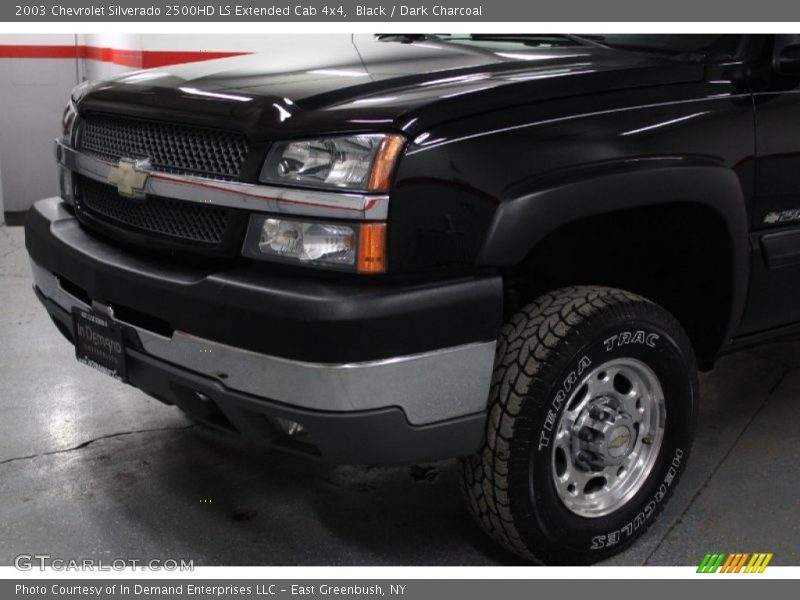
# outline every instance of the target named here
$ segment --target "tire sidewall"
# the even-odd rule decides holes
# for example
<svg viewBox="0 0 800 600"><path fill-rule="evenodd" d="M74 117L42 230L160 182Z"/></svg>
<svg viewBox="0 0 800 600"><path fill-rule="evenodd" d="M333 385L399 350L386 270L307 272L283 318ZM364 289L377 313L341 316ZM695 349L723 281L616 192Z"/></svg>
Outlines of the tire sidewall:
<svg viewBox="0 0 800 600"><path fill-rule="evenodd" d="M509 474L512 511L523 539L536 539L538 545L550 546L551 555L583 556L587 562L593 562L620 551L634 541L646 528L663 507L686 464L694 432L697 386L691 351L685 339L680 339L670 321L654 306L643 304L633 309L637 316L630 315L628 319L602 318L590 319L593 323L575 331L559 350L560 360L553 360L532 383L525 411L524 426L516 428L512 444L512 461ZM646 481L628 502L610 515L594 518L582 517L568 510L558 496L552 476L552 437L569 398L586 374L602 364L617 358L637 359L647 365L658 377L665 399L666 414L664 435L658 456Z"/></svg>

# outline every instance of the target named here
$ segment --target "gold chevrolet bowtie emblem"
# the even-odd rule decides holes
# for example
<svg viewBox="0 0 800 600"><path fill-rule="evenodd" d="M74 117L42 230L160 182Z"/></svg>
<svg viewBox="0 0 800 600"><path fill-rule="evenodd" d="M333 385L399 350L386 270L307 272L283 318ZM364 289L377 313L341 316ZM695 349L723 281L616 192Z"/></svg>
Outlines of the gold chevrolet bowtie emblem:
<svg viewBox="0 0 800 600"><path fill-rule="evenodd" d="M108 183L116 187L119 194L126 197L133 198L142 199L146 197L146 184L149 176L150 164L148 159L137 160L126 158L121 158L118 163L110 168L107 178Z"/></svg>

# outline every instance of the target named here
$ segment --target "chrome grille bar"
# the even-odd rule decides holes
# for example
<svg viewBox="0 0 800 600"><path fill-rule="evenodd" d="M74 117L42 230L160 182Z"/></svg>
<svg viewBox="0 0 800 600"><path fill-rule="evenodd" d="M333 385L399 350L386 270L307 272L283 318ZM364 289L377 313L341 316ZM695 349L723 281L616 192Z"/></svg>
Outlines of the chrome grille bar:
<svg viewBox="0 0 800 600"><path fill-rule="evenodd" d="M302 216L356 220L385 220L388 216L389 195L361 194L296 189L236 182L221 181L209 178L152 171L147 178L145 194L259 212L277 213ZM109 173L116 163L88 154L82 153L56 139L55 152L58 163L65 168L101 182L107 183Z"/></svg>

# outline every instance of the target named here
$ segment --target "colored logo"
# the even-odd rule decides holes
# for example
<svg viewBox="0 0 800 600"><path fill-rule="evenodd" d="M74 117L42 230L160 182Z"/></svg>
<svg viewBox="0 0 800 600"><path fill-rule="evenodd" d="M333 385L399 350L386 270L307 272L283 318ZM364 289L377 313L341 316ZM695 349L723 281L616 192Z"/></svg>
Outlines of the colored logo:
<svg viewBox="0 0 800 600"><path fill-rule="evenodd" d="M697 573L763 573L773 556L773 553L707 553L697 569Z"/></svg>

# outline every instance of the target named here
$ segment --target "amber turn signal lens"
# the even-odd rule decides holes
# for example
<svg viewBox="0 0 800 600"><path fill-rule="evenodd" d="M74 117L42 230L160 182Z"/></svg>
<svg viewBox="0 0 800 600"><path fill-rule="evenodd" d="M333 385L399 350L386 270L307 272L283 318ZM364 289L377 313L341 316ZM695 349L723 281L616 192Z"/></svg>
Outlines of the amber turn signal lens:
<svg viewBox="0 0 800 600"><path fill-rule="evenodd" d="M388 191L394 166L405 141L403 136L396 134L387 134L382 141L380 146L374 159L368 183L368 190L371 192L383 192Z"/></svg>
<svg viewBox="0 0 800 600"><path fill-rule="evenodd" d="M357 268L359 273L383 273L386 269L386 223L363 223L359 225Z"/></svg>

